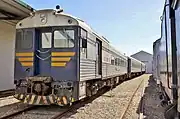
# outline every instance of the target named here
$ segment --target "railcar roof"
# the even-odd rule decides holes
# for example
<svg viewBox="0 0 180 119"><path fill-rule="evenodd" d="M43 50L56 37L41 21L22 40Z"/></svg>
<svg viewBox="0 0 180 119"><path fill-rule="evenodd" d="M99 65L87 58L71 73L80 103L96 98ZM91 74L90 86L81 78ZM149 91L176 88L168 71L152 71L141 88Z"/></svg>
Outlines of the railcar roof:
<svg viewBox="0 0 180 119"><path fill-rule="evenodd" d="M72 17L73 18L77 20L79 24L79 26L80 26L85 29L88 30L97 36L102 40L108 43L112 46L109 47L114 51L119 55L120 55L124 58L128 58L124 55L122 54L124 53L122 53L114 47L113 47L110 43L104 36L100 35L89 26L91 25L89 25L84 21L77 17L73 16L69 14L63 13L61 13L61 14Z"/></svg>
<svg viewBox="0 0 180 119"><path fill-rule="evenodd" d="M79 18L69 14L63 12L59 14L61 15L68 16L72 18L76 19L79 25L80 26L85 29L89 31L90 32L91 32L96 35L102 40L109 43L109 41L103 36L99 34L95 31L91 28L93 27L89 27L91 26L87 24L88 23L83 20Z"/></svg>
<svg viewBox="0 0 180 119"><path fill-rule="evenodd" d="M44 12L55 13L55 15L59 16L58 15L69 17L75 20L79 26L83 28L89 32L95 35L97 36L95 37L97 37L104 42L108 43L110 45L110 49L116 53L116 54L120 55L125 58L128 58L124 55L122 55L124 54L118 51L120 50L116 50L115 47L113 47L107 39L103 36L99 34L94 30L89 26L91 25L89 25L84 21L81 19L70 14L65 13L63 12L57 13L57 11L53 9L44 9L40 10L34 10L34 13L33 11L32 15L38 13ZM18 28L18 23L17 26Z"/></svg>
<svg viewBox="0 0 180 119"><path fill-rule="evenodd" d="M141 63L143 63L144 65L144 63L132 57L128 57L134 61Z"/></svg>

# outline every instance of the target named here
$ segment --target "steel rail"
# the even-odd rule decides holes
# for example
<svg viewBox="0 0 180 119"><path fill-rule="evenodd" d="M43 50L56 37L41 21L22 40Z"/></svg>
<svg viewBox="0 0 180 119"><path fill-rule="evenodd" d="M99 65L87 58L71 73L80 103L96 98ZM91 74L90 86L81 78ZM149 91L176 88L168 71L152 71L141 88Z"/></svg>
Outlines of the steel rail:
<svg viewBox="0 0 180 119"><path fill-rule="evenodd" d="M129 101L128 102L128 103L125 108L120 118L121 119L123 119L125 116L127 112L132 101L135 95L140 87L144 80L143 78L141 81L134 92L133 93Z"/></svg>
<svg viewBox="0 0 180 119"><path fill-rule="evenodd" d="M1 117L0 118L1 119L6 119L11 118L18 115L22 113L36 108L36 106L30 106L28 107L27 107L18 111L5 116Z"/></svg>

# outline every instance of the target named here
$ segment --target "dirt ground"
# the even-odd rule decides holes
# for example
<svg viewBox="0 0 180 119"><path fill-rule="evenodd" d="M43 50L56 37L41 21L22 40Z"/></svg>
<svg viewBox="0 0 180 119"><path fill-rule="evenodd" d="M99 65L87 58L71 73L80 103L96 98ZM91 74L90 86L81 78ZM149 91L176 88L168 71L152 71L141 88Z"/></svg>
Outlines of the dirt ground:
<svg viewBox="0 0 180 119"><path fill-rule="evenodd" d="M156 83L156 82L152 77L151 75L150 78L149 78L147 87L145 89L144 94L141 100L143 102L141 102L143 109L142 107L143 114L145 117L145 119L164 119L164 113L163 115L164 109L160 104L160 101L158 93L158 89Z"/></svg>

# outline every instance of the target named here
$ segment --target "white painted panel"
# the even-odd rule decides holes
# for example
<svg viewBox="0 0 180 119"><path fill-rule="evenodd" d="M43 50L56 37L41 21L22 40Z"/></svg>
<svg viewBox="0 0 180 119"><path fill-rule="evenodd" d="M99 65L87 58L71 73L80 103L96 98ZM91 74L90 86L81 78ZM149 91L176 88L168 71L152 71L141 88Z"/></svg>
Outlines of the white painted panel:
<svg viewBox="0 0 180 119"><path fill-rule="evenodd" d="M94 60L96 60L96 56L95 51L96 53L95 44L95 43L89 40L88 39L87 46L87 59Z"/></svg>
<svg viewBox="0 0 180 119"><path fill-rule="evenodd" d="M15 33L15 26L10 25L10 24L5 23L1 21L0 22L0 53L0 91L14 88L13 82L14 78L14 51Z"/></svg>
<svg viewBox="0 0 180 119"><path fill-rule="evenodd" d="M79 100L86 97L86 82L80 82L79 85Z"/></svg>

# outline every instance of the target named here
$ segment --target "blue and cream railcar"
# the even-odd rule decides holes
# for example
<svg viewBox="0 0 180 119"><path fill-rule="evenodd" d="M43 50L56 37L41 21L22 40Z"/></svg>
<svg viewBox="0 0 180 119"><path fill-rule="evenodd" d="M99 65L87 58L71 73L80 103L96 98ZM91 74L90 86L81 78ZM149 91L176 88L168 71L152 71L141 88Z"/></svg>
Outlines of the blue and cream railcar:
<svg viewBox="0 0 180 119"><path fill-rule="evenodd" d="M16 85L16 93L15 97L23 102L28 104L39 105L48 105L50 104L65 105L91 95L95 93L101 88L106 85L115 85L119 83L119 79L125 79L127 74L127 57L123 55L113 48L105 38L99 35L95 32L83 21L77 18L70 15L65 14L60 10L38 10L40 11L33 12L30 17L25 18L18 23L16 27L16 39L15 62L15 78L14 82Z"/></svg>

